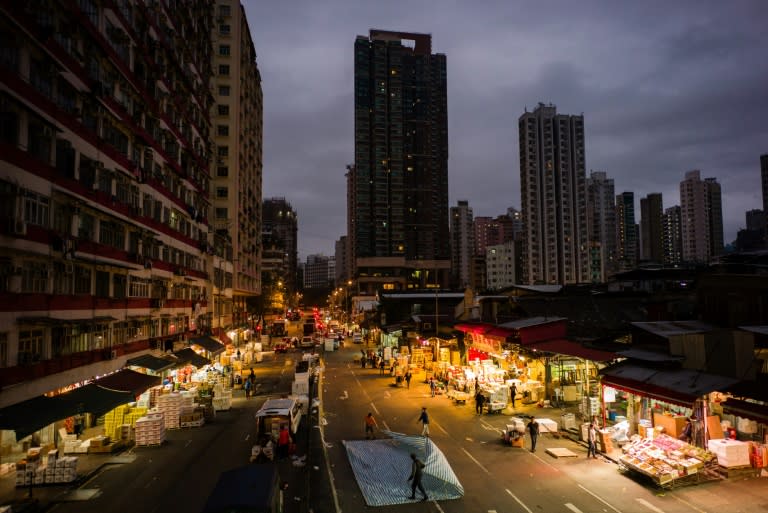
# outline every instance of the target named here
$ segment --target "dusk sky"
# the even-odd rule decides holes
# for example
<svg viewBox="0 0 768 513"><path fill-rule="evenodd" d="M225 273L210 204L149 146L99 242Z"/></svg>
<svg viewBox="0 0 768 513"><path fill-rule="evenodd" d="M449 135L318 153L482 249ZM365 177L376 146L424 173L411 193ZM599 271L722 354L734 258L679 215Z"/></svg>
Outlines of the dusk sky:
<svg viewBox="0 0 768 513"><path fill-rule="evenodd" d="M556 104L559 113L585 115L587 170L604 171L615 181L616 193L634 191L636 202L636 222L640 222L639 199L652 192L662 192L664 208L679 204L679 184L687 170L700 169L702 178L715 177L722 186L726 244L734 240L738 229L745 227L745 211L761 208L759 156L768 152L768 2L763 0L610 1L560 0L518 1L322 0L244 0L262 79L264 98L264 197L285 197L299 214L299 261L314 253L334 254L334 241L346 233L346 166L353 161L353 46L355 38L376 29L432 34L432 52L447 55L449 142L449 206L467 199L476 216L498 216L509 207L520 208L517 118L541 102Z"/></svg>

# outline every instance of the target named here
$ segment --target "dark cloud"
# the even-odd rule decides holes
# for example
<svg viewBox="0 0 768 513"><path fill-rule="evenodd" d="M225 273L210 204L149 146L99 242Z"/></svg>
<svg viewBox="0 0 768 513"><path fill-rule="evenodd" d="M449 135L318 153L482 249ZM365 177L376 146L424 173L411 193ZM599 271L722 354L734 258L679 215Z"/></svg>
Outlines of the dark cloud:
<svg viewBox="0 0 768 513"><path fill-rule="evenodd" d="M703 177L715 177L722 184L726 235L728 242L745 223L744 211L760 207L759 154L768 152L768 61L764 55L768 40L764 24L768 16L768 2L743 0L727 2L707 0L624 2L548 0L536 2L391 0L387 2L319 1L247 1L245 6L264 84L264 195L286 197L298 212L301 257L318 252L333 254L335 240L346 232L346 203L345 168L353 159L353 43L357 34L366 35L371 28L432 33L433 51L447 54L449 106L449 189L451 206L459 199L468 199L476 215L497 215L520 203L517 119L526 108L533 109L538 102L553 102L563 114L585 114L586 136L587 169L606 171L615 181L616 191L634 190L636 201L650 192L662 192L665 208L679 203L679 183L689 169L700 169Z"/></svg>

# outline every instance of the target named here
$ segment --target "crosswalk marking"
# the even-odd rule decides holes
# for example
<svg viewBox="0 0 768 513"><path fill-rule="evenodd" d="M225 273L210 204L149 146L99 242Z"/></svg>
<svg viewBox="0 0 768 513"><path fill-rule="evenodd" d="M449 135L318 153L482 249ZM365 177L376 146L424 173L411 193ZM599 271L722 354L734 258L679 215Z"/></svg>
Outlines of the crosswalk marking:
<svg viewBox="0 0 768 513"><path fill-rule="evenodd" d="M647 501L641 498L636 498L636 501L646 507L652 511L656 513L665 513L664 511L655 506L651 504Z"/></svg>

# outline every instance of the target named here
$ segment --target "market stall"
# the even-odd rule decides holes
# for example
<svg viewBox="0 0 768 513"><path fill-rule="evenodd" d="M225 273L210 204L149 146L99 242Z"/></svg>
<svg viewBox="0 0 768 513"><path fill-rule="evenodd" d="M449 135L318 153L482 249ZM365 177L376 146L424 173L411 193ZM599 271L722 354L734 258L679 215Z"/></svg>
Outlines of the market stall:
<svg viewBox="0 0 768 513"><path fill-rule="evenodd" d="M625 445L619 460L620 467L624 470L628 470L642 474L650 478L656 485L667 488L687 484L697 483L703 479L705 469L712 468L718 464L714 454L710 452L663 434L660 434L653 439L643 438L637 435L632 436L629 444Z"/></svg>

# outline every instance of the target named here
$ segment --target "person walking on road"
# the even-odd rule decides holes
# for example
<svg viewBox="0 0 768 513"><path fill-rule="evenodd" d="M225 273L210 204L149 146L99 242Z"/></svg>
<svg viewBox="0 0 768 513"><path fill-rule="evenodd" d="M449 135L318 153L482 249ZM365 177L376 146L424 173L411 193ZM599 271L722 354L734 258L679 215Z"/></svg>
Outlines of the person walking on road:
<svg viewBox="0 0 768 513"><path fill-rule="evenodd" d="M531 452L535 452L536 448L537 440L539 432L539 425L534 416L531 416L530 420L527 426L531 439Z"/></svg>
<svg viewBox="0 0 768 513"><path fill-rule="evenodd" d="M433 377L430 377L429 383L431 395L431 397L435 397L436 389L436 385L435 381Z"/></svg>
<svg viewBox="0 0 768 513"><path fill-rule="evenodd" d="M410 369L408 369L405 374L405 380L407 385L407 389L409 389L412 376Z"/></svg>
<svg viewBox="0 0 768 513"><path fill-rule="evenodd" d="M375 438L374 429L378 427L377 422L370 411L365 418L365 429L366 439Z"/></svg>
<svg viewBox="0 0 768 513"><path fill-rule="evenodd" d="M485 400L485 398L481 392L477 391L475 395L476 410L476 414L482 414L483 412L483 408Z"/></svg>
<svg viewBox="0 0 768 513"><path fill-rule="evenodd" d="M422 501L428 501L428 496L422 484L422 471L425 466L425 464L419 460L415 454L411 452L410 456L412 460L411 474L407 480L411 482L412 493L410 497L411 501L416 499L415 495L417 487L423 496Z"/></svg>
<svg viewBox="0 0 768 513"><path fill-rule="evenodd" d="M422 436L429 437L429 418L426 407L422 407L422 410L419 417L418 416L417 422L422 422L423 427L422 430Z"/></svg>
<svg viewBox="0 0 768 513"><path fill-rule="evenodd" d="M245 382L244 384L245 396L247 400L250 396L252 384L251 379L252 378L248 377Z"/></svg>
<svg viewBox="0 0 768 513"><path fill-rule="evenodd" d="M597 459L596 450L597 430L594 423L590 423L587 432L588 449L587 458L593 457L591 458Z"/></svg>
<svg viewBox="0 0 768 513"><path fill-rule="evenodd" d="M291 441L290 433L287 426L282 426L279 432L278 439L278 454L281 459L288 457L289 453L289 448Z"/></svg>
<svg viewBox="0 0 768 513"><path fill-rule="evenodd" d="M514 410L516 406L515 404L517 392L517 389L515 383L512 383L510 387L510 393L511 399L512 407Z"/></svg>

